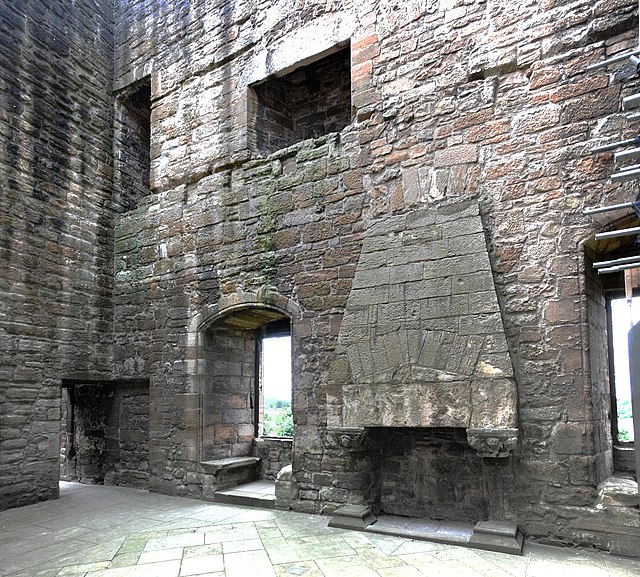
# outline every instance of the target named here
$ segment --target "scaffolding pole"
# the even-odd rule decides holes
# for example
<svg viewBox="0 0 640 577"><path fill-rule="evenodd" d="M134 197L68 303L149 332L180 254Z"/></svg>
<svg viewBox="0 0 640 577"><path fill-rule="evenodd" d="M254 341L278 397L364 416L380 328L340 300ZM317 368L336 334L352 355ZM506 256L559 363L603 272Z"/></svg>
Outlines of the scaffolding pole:
<svg viewBox="0 0 640 577"><path fill-rule="evenodd" d="M640 227L634 227L630 228L599 233L595 235L595 239L598 240L613 238L637 234L640 234Z"/></svg>
<svg viewBox="0 0 640 577"><path fill-rule="evenodd" d="M635 49L635 50L619 55L610 58L587 66L586 70L589 71L607 67L611 64L617 63L626 60L631 60L631 62L637 65L640 64L640 58L637 56L640 55L640 48Z"/></svg>
<svg viewBox="0 0 640 577"><path fill-rule="evenodd" d="M638 203L630 202L623 203L601 207L589 208L583 210L583 215L589 215L602 213L617 210L629 208L634 208Z"/></svg>

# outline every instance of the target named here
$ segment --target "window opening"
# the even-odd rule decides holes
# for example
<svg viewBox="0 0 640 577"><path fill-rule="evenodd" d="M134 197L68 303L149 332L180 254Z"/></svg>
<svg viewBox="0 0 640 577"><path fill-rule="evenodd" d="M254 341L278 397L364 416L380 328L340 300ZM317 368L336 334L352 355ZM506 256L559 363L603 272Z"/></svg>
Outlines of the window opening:
<svg viewBox="0 0 640 577"><path fill-rule="evenodd" d="M259 354L260 378L260 409L258 435L265 437L293 437L293 419L291 403L292 377L291 365L292 361L291 350L291 338L288 318L285 322L273 323L265 327L260 341Z"/></svg>
<svg viewBox="0 0 640 577"><path fill-rule="evenodd" d="M256 437L268 437L292 435L291 425L292 419L287 415L275 420L284 424L279 430L264 432L265 410L265 372L267 376L266 395L280 401L279 412L291 411L291 320L280 312L267 308L249 307L220 318L203 332L203 414L201 434L201 461L206 461L238 457L254 456ZM271 372L277 376L275 393L272 384ZM272 345L276 346L281 352L272 353ZM271 403L267 403L270 414Z"/></svg>
<svg viewBox="0 0 640 577"><path fill-rule="evenodd" d="M631 404L631 389L629 367L628 333L632 326L640 321L640 296L628 300L624 297L614 297L609 300L609 319L611 355L613 359L612 389L613 397L613 430L618 442L634 442L634 433Z"/></svg>
<svg viewBox="0 0 640 577"><path fill-rule="evenodd" d="M249 91L249 116L252 120L255 147L259 153L266 155L306 139L317 138L333 132L338 132L351 123L351 84L350 47L348 46L285 74L277 75L252 86Z"/></svg>

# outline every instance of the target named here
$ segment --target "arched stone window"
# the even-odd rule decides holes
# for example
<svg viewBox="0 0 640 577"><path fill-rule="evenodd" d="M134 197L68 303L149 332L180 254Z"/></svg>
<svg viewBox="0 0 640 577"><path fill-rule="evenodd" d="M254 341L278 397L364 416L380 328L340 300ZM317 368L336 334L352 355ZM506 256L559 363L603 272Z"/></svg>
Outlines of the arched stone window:
<svg viewBox="0 0 640 577"><path fill-rule="evenodd" d="M263 306L248 306L236 309L216 319L202 330L202 400L203 404L202 451L203 460L218 459L253 455L254 440L262 435L264 428L264 392L263 381L264 365L263 342L272 335L290 335L290 318L279 310ZM289 356L281 361L289 364L282 369L290 376L291 356L289 348Z"/></svg>

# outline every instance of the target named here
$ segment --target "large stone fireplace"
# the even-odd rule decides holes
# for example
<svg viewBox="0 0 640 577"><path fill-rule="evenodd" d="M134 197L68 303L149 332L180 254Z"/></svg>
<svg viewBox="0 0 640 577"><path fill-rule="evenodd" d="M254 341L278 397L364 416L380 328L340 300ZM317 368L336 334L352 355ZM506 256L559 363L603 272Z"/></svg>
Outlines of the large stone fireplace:
<svg viewBox="0 0 640 577"><path fill-rule="evenodd" d="M371 227L367 232L339 336L339 354L330 377L343 411L334 418L336 426L361 429L360 446L364 448L372 475L370 501L380 512L452 520L478 520L489 516L490 505L483 461L508 456L518 443L518 432L516 387L489 260L479 208L475 200L442 205L408 215L389 218Z"/></svg>

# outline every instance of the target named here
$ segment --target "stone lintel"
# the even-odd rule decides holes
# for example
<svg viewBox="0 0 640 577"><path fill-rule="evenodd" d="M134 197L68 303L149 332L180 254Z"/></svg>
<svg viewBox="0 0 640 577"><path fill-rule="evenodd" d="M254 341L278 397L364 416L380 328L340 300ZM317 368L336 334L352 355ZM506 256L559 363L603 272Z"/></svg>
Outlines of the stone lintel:
<svg viewBox="0 0 640 577"><path fill-rule="evenodd" d="M522 554L523 540L523 535L519 532L517 524L505 521L483 521L477 523L474 527L473 533L469 541L469 546L484 550L520 555Z"/></svg>
<svg viewBox="0 0 640 577"><path fill-rule="evenodd" d="M372 514L370 507L362 505L345 505L335 510L328 524L331 527L350 529L363 529L376 522L376 518Z"/></svg>
<svg viewBox="0 0 640 577"><path fill-rule="evenodd" d="M483 457L492 458L501 458L508 457L518 444L518 428L467 428L467 438L470 445L473 448Z"/></svg>

